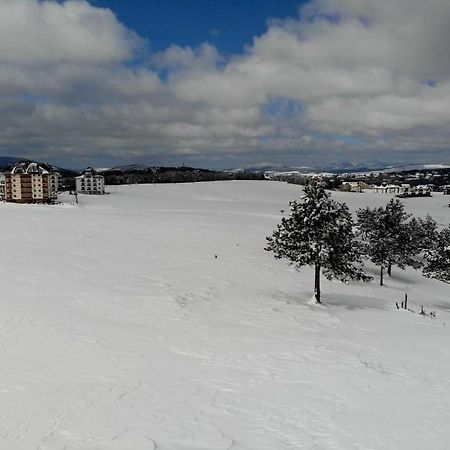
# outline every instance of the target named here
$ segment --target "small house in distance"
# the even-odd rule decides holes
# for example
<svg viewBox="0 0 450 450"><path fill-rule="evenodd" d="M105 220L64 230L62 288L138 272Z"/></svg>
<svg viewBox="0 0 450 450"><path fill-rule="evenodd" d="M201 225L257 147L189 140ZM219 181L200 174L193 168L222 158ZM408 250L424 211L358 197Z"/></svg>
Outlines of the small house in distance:
<svg viewBox="0 0 450 450"><path fill-rule="evenodd" d="M368 189L369 185L362 181L346 181L341 184L340 190L346 192L356 192L360 193L363 192L363 189Z"/></svg>
<svg viewBox="0 0 450 450"><path fill-rule="evenodd" d="M373 188L373 192L377 193L388 194L407 194L411 191L411 186L408 184L397 185L393 184L386 184L388 185L374 186Z"/></svg>
<svg viewBox="0 0 450 450"><path fill-rule="evenodd" d="M53 183L52 180L59 179L59 175L56 171L49 169L50 165L45 167L37 162L29 161L20 161L13 166L10 171L5 174L5 199L7 202L20 203L53 203L57 198L57 194L58 184Z"/></svg>
<svg viewBox="0 0 450 450"><path fill-rule="evenodd" d="M81 175L76 177L76 192L81 194L100 195L105 194L105 188L104 177L98 173L94 168L88 167L83 171Z"/></svg>
<svg viewBox="0 0 450 450"><path fill-rule="evenodd" d="M412 188L412 193L416 196L431 196L432 188L432 186L430 185L417 185L419 186L414 186L413 190Z"/></svg>

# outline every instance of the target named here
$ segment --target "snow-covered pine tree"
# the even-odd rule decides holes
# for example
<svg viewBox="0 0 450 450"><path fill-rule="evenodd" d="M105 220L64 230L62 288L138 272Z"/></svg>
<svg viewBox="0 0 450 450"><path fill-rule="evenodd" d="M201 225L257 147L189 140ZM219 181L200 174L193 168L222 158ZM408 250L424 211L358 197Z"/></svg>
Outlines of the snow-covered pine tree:
<svg viewBox="0 0 450 450"><path fill-rule="evenodd" d="M425 251L425 258L426 262L423 271L424 276L442 281L450 284L450 226L445 228L438 233L436 238L431 247Z"/></svg>
<svg viewBox="0 0 450 450"><path fill-rule="evenodd" d="M415 257L421 250L414 245L414 236L412 233L407 221L410 216L405 213L403 204L398 200L392 199L384 208L380 207L372 209L368 208L358 210L357 212L359 233L363 241L363 248L366 255L371 261L380 266L380 285L383 285L385 268L391 276L391 269L394 264L404 270L407 265L419 269L420 263Z"/></svg>
<svg viewBox="0 0 450 450"><path fill-rule="evenodd" d="M436 221L428 214L424 219L420 218L413 217L408 224L409 232L411 236L412 244L416 248L421 252L431 248L437 237L438 236L437 225Z"/></svg>
<svg viewBox="0 0 450 450"><path fill-rule="evenodd" d="M315 279L314 290L316 302L321 303L320 277L322 272L327 279L335 278L344 282L352 279L371 280L363 271L359 247L355 241L354 237L352 217L346 205L330 199L330 195L321 187L314 183L304 187L304 195L301 202L294 201L290 202L290 216L282 218L281 222L271 236L267 238L268 244L265 250L272 251L276 259L287 258L297 271L304 265L315 266Z"/></svg>

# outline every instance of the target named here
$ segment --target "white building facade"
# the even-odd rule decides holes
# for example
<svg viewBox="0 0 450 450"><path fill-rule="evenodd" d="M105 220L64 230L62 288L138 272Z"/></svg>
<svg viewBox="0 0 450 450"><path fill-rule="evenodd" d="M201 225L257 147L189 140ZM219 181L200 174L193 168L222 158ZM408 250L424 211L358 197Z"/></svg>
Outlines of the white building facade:
<svg viewBox="0 0 450 450"><path fill-rule="evenodd" d="M80 176L76 177L76 192L80 194L99 195L105 194L105 186L104 177L98 173L95 169L88 167L90 168L85 169Z"/></svg>
<svg viewBox="0 0 450 450"><path fill-rule="evenodd" d="M411 186L408 184L397 185L391 184L387 184L389 185L375 186L373 187L373 191L376 193L389 194L409 194L411 190Z"/></svg>

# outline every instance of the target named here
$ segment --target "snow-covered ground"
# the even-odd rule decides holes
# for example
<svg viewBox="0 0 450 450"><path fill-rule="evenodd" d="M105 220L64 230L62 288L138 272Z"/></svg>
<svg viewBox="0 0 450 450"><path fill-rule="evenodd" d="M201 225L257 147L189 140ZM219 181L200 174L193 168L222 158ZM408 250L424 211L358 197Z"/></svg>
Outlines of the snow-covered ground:
<svg viewBox="0 0 450 450"><path fill-rule="evenodd" d="M343 284L323 281L324 307L311 305L312 270L306 269L299 273L263 250L266 241L290 201L300 195L300 187L274 182L220 182L203 184L123 186L109 189L112 194L100 197L80 196L79 206L29 206L1 204L0 389L0 450L177 450L398 449L448 449L450 445L450 285L422 278L419 272L395 269L383 288L374 283ZM437 195L430 199L404 199L409 211L421 216L429 212L444 226L450 223L448 197ZM386 204L389 195L337 193L333 195L353 208ZM407 291L412 309L423 305L427 311L436 311L436 319L395 309L395 301L401 301Z"/></svg>

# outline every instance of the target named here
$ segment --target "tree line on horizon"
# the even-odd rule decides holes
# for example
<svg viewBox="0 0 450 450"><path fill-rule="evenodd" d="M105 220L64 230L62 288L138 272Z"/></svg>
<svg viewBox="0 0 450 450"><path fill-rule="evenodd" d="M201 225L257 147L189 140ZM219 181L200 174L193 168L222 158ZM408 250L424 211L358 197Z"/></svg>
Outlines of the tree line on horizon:
<svg viewBox="0 0 450 450"><path fill-rule="evenodd" d="M212 181L243 180L264 180L264 175L262 174L244 171L229 172L195 168L182 166L184 167L151 167L143 169L135 169L126 171L118 170L109 170L101 172L105 179L105 184L110 185L133 184L158 183L182 183Z"/></svg>
<svg viewBox="0 0 450 450"><path fill-rule="evenodd" d="M267 237L267 245L265 250L273 252L275 259L285 258L297 270L306 265L314 267L314 296L317 303L321 303L321 273L328 279L334 278L344 282L351 280L369 281L374 278L365 273L364 260L369 260L379 267L380 285L383 286L385 274L391 277L393 265L403 269L407 267L422 268L423 275L450 284L450 226L439 230L436 222L429 214L424 218L417 218L405 212L403 203L396 199L390 200L386 206L373 208L368 207L359 209L354 220L347 205L333 200L323 187L314 182L305 186L302 201L290 201L290 215L283 217L271 236Z"/></svg>

